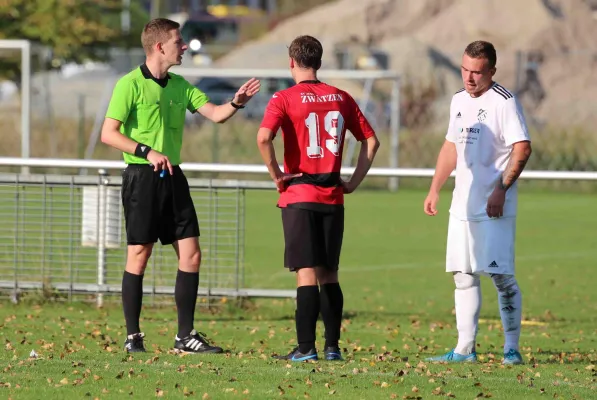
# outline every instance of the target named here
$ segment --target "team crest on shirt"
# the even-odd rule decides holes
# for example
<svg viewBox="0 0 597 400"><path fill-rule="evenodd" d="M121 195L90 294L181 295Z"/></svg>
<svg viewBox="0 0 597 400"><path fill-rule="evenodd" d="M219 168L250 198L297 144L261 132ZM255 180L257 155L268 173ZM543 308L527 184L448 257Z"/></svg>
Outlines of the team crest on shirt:
<svg viewBox="0 0 597 400"><path fill-rule="evenodd" d="M487 116L487 110L479 109L477 118L479 122L484 122Z"/></svg>

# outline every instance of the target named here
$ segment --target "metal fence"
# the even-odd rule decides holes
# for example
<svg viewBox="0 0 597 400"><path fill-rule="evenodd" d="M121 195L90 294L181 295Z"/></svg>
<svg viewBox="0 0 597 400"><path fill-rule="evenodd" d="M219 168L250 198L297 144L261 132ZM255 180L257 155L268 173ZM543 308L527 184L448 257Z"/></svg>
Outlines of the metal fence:
<svg viewBox="0 0 597 400"><path fill-rule="evenodd" d="M120 191L121 179L118 174L106 175L104 170L122 170L125 166L124 162L96 160L0 158L0 168L12 167L49 168L102 170L98 176L0 173L0 215L4 228L0 233L0 291L10 292L16 300L20 291L47 290L58 292L70 300L74 294L95 294L98 304L102 303L104 294L119 293L122 272L125 261L125 236L120 204ZM244 288L245 193L247 189L274 189L272 182L237 180L188 179L200 223L203 255L199 292L200 296L265 297L295 297L295 290ZM174 293L174 280L177 262L173 251L166 247L157 246L146 271L144 294L156 296ZM266 175L268 170L262 165L218 164L191 164L184 165L185 172L233 173L237 176ZM597 181L597 172L559 171L531 171L523 171L522 179L542 180ZM372 168L367 175L371 177L432 177L434 169ZM340 174L349 176L355 169L345 167Z"/></svg>
<svg viewBox="0 0 597 400"><path fill-rule="evenodd" d="M58 290L71 299L74 293L96 293L99 305L103 300L102 293L120 293L122 272L126 261L126 239L120 194L121 176L107 176L103 170L99 176L88 176L0 174L0 215L4 228L0 234L0 288L11 291L15 299L22 290ZM199 294L203 296L242 296L244 283L244 239L245 187L237 182L190 179L189 184L201 227L202 264ZM152 295L173 294L177 260L174 250L168 246L156 246L145 274L144 293Z"/></svg>

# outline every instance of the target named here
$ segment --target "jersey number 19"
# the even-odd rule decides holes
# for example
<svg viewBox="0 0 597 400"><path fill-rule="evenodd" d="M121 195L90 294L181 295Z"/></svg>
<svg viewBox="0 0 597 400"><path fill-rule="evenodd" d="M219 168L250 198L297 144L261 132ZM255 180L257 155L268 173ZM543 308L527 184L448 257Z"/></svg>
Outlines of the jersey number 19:
<svg viewBox="0 0 597 400"><path fill-rule="evenodd" d="M342 134L344 126L344 120L339 111L328 111L324 119L324 129L330 138L325 140L325 146L336 157L340 155L340 149L342 145ZM313 112L304 120L309 132L309 145L307 148L307 155L311 158L320 158L324 157L324 150L321 144L319 118L318 114Z"/></svg>

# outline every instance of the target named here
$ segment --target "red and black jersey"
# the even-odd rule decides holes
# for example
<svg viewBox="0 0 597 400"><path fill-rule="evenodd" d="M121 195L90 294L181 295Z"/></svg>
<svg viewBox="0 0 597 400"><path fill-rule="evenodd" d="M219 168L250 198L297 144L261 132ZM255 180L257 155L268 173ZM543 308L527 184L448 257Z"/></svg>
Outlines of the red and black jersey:
<svg viewBox="0 0 597 400"><path fill-rule="evenodd" d="M274 94L268 104L260 127L271 129L275 134L281 127L284 141L284 173L303 173L301 177L290 180L285 190L281 193L278 206L283 207L296 203L316 203L334 205L340 205L344 203L342 186L339 184L344 140L347 129L359 142L375 135L373 130L353 98L347 93L337 88L318 81L303 81L292 87Z"/></svg>

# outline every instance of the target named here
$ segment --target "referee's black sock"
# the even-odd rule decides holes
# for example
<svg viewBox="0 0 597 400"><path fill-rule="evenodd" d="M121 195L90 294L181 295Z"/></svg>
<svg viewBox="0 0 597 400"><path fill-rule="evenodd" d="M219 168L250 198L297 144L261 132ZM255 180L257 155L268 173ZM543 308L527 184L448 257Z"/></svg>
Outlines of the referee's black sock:
<svg viewBox="0 0 597 400"><path fill-rule="evenodd" d="M197 294L199 283L199 272L191 273L178 270L175 286L175 298L178 314L178 337L183 338L189 335L194 328L194 316L197 298Z"/></svg>
<svg viewBox="0 0 597 400"><path fill-rule="evenodd" d="M127 330L127 335L129 335L141 332L139 322L142 307L143 287L143 279L144 275L136 275L125 271L123 275L122 286L122 301Z"/></svg>
<svg viewBox="0 0 597 400"><path fill-rule="evenodd" d="M321 313L325 328L325 347L338 347L339 345L343 308L343 294L339 283L322 284L320 289L321 303Z"/></svg>
<svg viewBox="0 0 597 400"><path fill-rule="evenodd" d="M320 310L320 299L318 285L312 286L302 286L297 288L297 294L296 327L299 350L303 354L308 352L315 347L316 331L316 325Z"/></svg>

